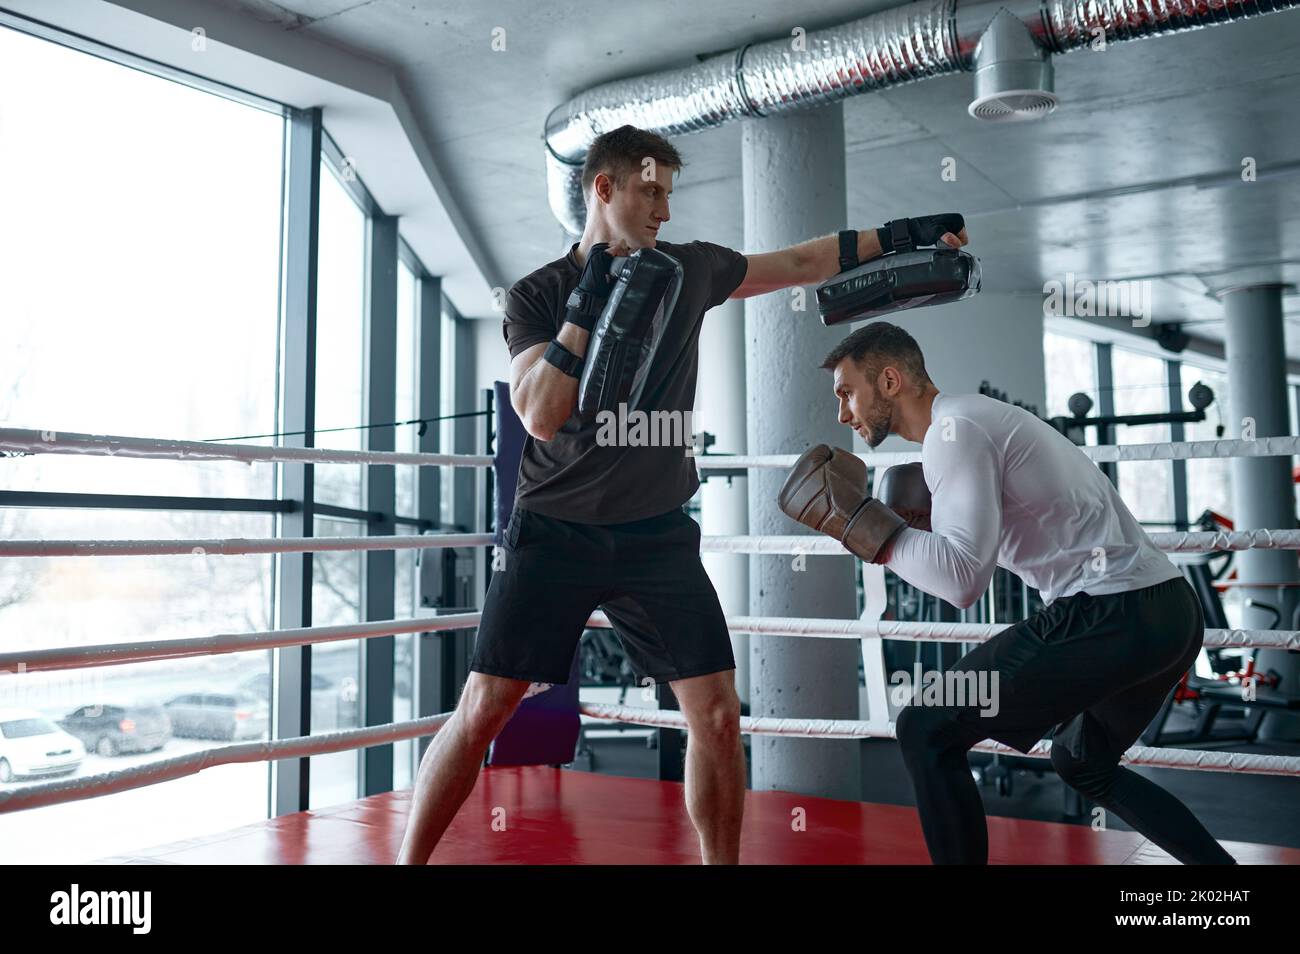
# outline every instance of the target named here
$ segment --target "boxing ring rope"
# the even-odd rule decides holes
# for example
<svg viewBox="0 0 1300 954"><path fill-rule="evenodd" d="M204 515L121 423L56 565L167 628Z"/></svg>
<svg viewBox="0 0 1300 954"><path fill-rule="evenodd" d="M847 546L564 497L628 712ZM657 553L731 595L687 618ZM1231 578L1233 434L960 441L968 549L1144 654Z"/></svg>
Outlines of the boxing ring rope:
<svg viewBox="0 0 1300 954"><path fill-rule="evenodd" d="M30 785L0 793L0 814L123 792L198 774L205 769L221 765L282 760L365 748L434 734L453 714L444 713L415 720L296 738L232 744L98 775ZM1191 770L1294 777L1300 774L1300 757L1243 754L1133 746L1120 759L1127 764ZM893 725L882 727L864 721L741 717L740 730L743 734L836 739L894 738ZM592 718L687 731L686 719L680 712L588 703L579 706L579 712ZM1023 754L1007 746L988 740L974 745L974 750L999 754ZM1039 741L1026 755L1035 758L1050 758L1051 742Z"/></svg>
<svg viewBox="0 0 1300 954"><path fill-rule="evenodd" d="M160 555L231 556L283 553L431 549L492 545L494 535L487 533L435 534L380 535L365 537L303 537L166 540L18 540L0 541L0 557L129 556Z"/></svg>
<svg viewBox="0 0 1300 954"><path fill-rule="evenodd" d="M1300 550L1300 530L1260 529L1241 531L1198 531L1149 533L1149 537L1158 548L1166 552L1187 553L1237 551L1252 549ZM836 539L817 534L808 535L710 536L703 538L701 548L705 552L715 552L778 555L850 555ZM1 543L0 555L6 555Z"/></svg>
<svg viewBox="0 0 1300 954"><path fill-rule="evenodd" d="M1284 776L1300 776L1300 756L1278 756L1133 746L1121 758L1128 764L1155 767ZM841 720L741 717L741 733L752 734L831 739L896 738L894 726L858 720ZM676 710L655 710L604 704L588 703L578 706L581 713L593 718L665 728L687 729L686 717ZM1045 740L1037 742L1027 754L989 739L973 746L974 750L998 754L1044 758L1050 758L1051 742Z"/></svg>
<svg viewBox="0 0 1300 954"><path fill-rule="evenodd" d="M412 721L346 730L290 739L254 741L207 749L172 758L97 775L35 784L16 789L0 792L0 814L112 794L194 775L205 769L221 765L279 760L354 750L434 734L453 714L443 713Z"/></svg>
<svg viewBox="0 0 1300 954"><path fill-rule="evenodd" d="M165 660L258 651L302 645L413 633L433 632L476 627L481 615L476 612L441 616L265 631L240 634L217 634L212 636L148 641L136 643L86 645L40 650L29 650L0 653L0 674L12 672L24 673L98 667Z"/></svg>
<svg viewBox="0 0 1300 954"><path fill-rule="evenodd" d="M86 645L0 653L0 675L98 667L245 652L412 633L436 632L477 627L482 616L478 612L416 618L160 640L131 643ZM729 632L811 638L885 638L905 641L979 643L992 638L1013 623L976 623L740 616L727 616ZM1211 648L1237 647L1300 650L1300 631L1206 629L1204 645ZM585 625L591 628L612 628L604 612L593 613Z"/></svg>
<svg viewBox="0 0 1300 954"><path fill-rule="evenodd" d="M285 462L357 464L408 464L438 466L491 467L495 458L485 455L441 454L414 452L343 450L218 443L70 433L32 429L0 428L0 451L196 461Z"/></svg>
<svg viewBox="0 0 1300 954"><path fill-rule="evenodd" d="M1096 462L1208 459L1232 457L1258 457L1291 456L1300 454L1300 436L1278 436L1243 440L1234 439L1185 442L1161 442L1142 444L1079 446L1079 450ZM730 469L788 469L794 465L800 455L695 455L697 468L704 471ZM921 460L921 450L856 454L870 466L884 467Z"/></svg>
<svg viewBox="0 0 1300 954"><path fill-rule="evenodd" d="M727 620L730 631L762 635L779 635L822 638L883 638L907 641L973 643L984 642L1011 626L1013 622L993 623L923 622L916 621L729 616ZM1300 631L1265 630L1206 629L1204 645L1211 648L1243 647L1300 650ZM608 621L597 623L598 616L593 615L590 625L609 625Z"/></svg>
<svg viewBox="0 0 1300 954"><path fill-rule="evenodd" d="M493 545L495 536L489 533L382 535L363 537L308 537L165 540L0 540L0 558L86 556L90 557L167 555L230 556L281 553L429 549ZM1191 553L1271 549L1300 550L1300 530L1260 530L1221 532L1200 531L1148 533L1149 538L1164 552ZM702 538L701 551L769 555L851 555L837 540L820 535L758 535L710 536Z"/></svg>
<svg viewBox="0 0 1300 954"><path fill-rule="evenodd" d="M489 467L494 460L491 456L384 451L340 450L218 443L70 433L34 429L0 428L0 451L183 460L192 461L235 460L245 462L295 462ZM1300 454L1300 436L1260 437L1262 438L1118 445L1079 446L1095 462L1207 459L1213 458L1289 456ZM696 455L694 459L699 470L791 468L800 455L786 455ZM860 454L869 466L885 466L921 460L921 451Z"/></svg>
<svg viewBox="0 0 1300 954"><path fill-rule="evenodd" d="M452 714L446 713L416 720L300 738L239 743L94 776L32 785L0 794L0 813L109 794L181 778L217 765L286 759L356 749L433 734ZM333 641L474 627L481 614L466 614L124 644L109 644L0 654L0 671L34 672L235 653ZM488 467L495 461L491 456L317 449L167 440L0 428L0 451L203 461L290 462ZM492 534L435 534L359 538L349 537L191 540L13 541L0 542L0 556L20 557L170 555L240 555L276 553L418 549L491 545ZM885 638L922 641L982 642L1011 625L785 618L737 616L726 619L732 632L823 638ZM1081 447L1094 461L1286 456L1300 453L1300 437ZM1130 765L1288 776L1300 776L1300 757L1259 755L1133 746L1122 759ZM1172 553L1254 549L1300 549L1300 530L1152 533L1157 546ZM743 717L740 731L749 734L826 738L894 738L894 726L889 722ZM701 551L787 555L847 553L837 541L811 536L733 536L705 538ZM1205 646L1300 649L1300 632L1269 630L1206 630ZM686 730L685 718L680 712L583 703L578 711L591 718ZM695 457L699 470L790 467L798 455ZM886 466L920 459L920 451L861 455L870 466ZM1020 754L1009 747L988 739L973 747L979 751ZM1050 756L1050 742L1040 741L1027 755L1042 758ZM603 613L595 613L588 626L610 627Z"/></svg>

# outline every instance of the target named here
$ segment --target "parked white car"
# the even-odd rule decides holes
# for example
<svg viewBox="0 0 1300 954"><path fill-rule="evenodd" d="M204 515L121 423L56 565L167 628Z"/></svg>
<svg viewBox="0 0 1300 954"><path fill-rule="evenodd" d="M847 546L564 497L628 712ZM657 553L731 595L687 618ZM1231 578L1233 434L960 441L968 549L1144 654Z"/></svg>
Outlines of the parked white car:
<svg viewBox="0 0 1300 954"><path fill-rule="evenodd" d="M86 754L85 747L80 741L34 710L17 708L0 708L0 782L9 782L19 778L70 774L78 769Z"/></svg>

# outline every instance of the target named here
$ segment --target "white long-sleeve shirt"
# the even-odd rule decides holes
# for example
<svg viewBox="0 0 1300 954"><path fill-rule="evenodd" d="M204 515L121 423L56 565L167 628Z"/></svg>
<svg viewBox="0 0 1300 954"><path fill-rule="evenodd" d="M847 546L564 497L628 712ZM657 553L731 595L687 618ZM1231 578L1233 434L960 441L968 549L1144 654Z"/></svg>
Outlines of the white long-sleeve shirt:
<svg viewBox="0 0 1300 954"><path fill-rule="evenodd" d="M1117 593L1153 585L1181 575L1164 553L1155 547L1103 473L1078 447L1044 421L1019 407L981 395L940 395L933 401L931 423L923 440L922 466L932 497L931 532L905 528L897 535L886 566L906 581L961 608L973 604L987 589L996 566L1007 568L1039 592L1045 603L1083 591L1093 594Z"/></svg>

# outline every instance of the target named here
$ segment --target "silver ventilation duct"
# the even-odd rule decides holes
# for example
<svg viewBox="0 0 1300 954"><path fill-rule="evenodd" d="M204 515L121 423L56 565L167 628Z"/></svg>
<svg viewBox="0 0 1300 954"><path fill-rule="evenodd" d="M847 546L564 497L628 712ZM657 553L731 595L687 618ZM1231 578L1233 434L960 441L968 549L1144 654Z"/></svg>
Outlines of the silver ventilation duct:
<svg viewBox="0 0 1300 954"><path fill-rule="evenodd" d="M985 80L977 77L976 102L994 103L986 94L1019 92L1022 98L1006 97L1002 109L1034 109L1024 95L1051 95L1051 64L1045 55L1066 52L1091 44L1101 36L1111 43L1197 28L1299 7L1300 0L962 0L920 0L835 27L744 47L693 66L604 84L582 93L550 112L545 127L549 202L556 217L572 234L580 234L586 217L579 176L588 144L599 134L628 123L669 136L701 131L738 119L761 117L828 103L863 93L935 76L989 66ZM1012 75L1034 65L1020 57L996 57L986 52L977 65L976 50L991 24L1004 11L1003 20L1017 19L1043 55L1038 86L1024 85Z"/></svg>

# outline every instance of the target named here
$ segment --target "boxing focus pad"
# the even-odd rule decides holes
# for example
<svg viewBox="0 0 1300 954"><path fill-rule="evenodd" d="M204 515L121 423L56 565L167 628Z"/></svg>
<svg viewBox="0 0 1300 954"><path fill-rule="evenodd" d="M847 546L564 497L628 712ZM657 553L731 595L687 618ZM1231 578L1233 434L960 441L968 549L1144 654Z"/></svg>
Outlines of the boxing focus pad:
<svg viewBox="0 0 1300 954"><path fill-rule="evenodd" d="M894 312L918 307L949 303L971 297L979 291L981 283L979 260L964 250L944 247L888 254L836 275L820 284L816 290L819 313L825 326L866 319Z"/></svg>
<svg viewBox="0 0 1300 954"><path fill-rule="evenodd" d="M641 248L613 263L619 270L616 284L591 334L579 388L578 411L586 415L608 410L616 412L619 404L625 404L629 412L636 409L644 388L656 348L674 308L682 284L683 268L675 258L657 249Z"/></svg>
<svg viewBox="0 0 1300 954"><path fill-rule="evenodd" d="M858 233L854 229L839 232L839 273L818 286L816 293L822 323L827 326L847 321L867 319L902 310L957 301L978 293L982 279L978 259L963 250L938 245L945 232L959 233L964 227L964 217L957 213L940 214L893 220L875 232L883 255L862 265L857 257Z"/></svg>
<svg viewBox="0 0 1300 954"><path fill-rule="evenodd" d="M931 495L925 480L921 463L914 462L893 466L883 471L877 482L876 497L905 521L910 528L930 531Z"/></svg>
<svg viewBox="0 0 1300 954"><path fill-rule="evenodd" d="M866 561L873 562L883 546L906 524L902 517L868 494L867 468L864 462L846 450L821 444L805 452L794 465L778 495L778 504L787 515L813 529L836 538L851 552Z"/></svg>

